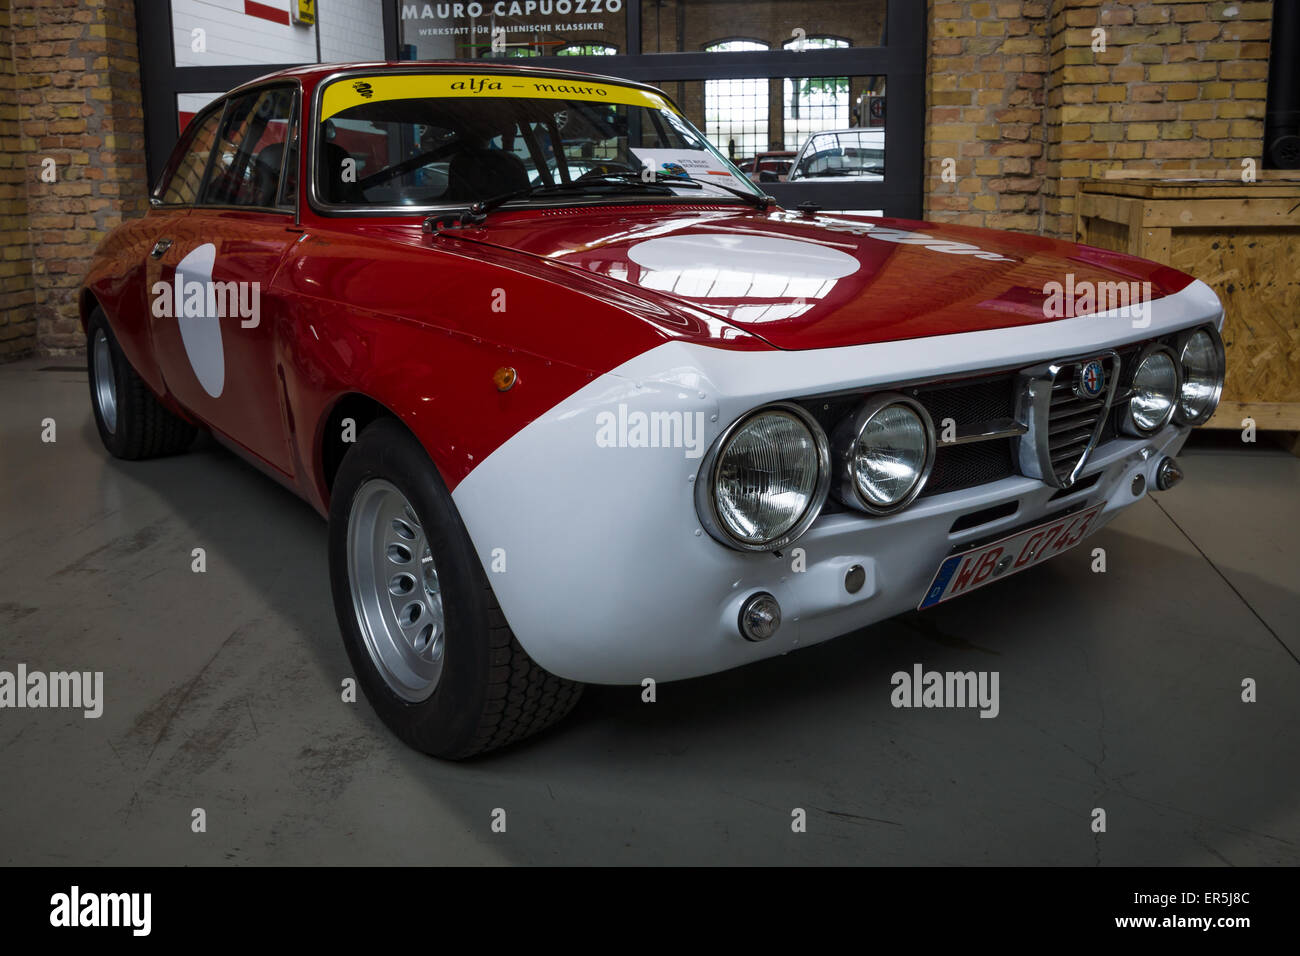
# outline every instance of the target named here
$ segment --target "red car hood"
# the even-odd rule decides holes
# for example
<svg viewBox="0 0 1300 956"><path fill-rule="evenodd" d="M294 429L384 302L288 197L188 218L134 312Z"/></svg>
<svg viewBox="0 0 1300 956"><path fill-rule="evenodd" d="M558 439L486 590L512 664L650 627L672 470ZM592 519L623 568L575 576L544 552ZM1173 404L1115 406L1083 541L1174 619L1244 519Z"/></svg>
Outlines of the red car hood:
<svg viewBox="0 0 1300 956"><path fill-rule="evenodd" d="M1036 236L968 227L849 215L806 218L797 213L710 207L622 207L497 211L483 227L463 232L464 238L512 249L692 304L783 349L817 349L1047 322L1044 306L1052 282L1074 291L1114 282L1154 300L1181 290L1194 279L1176 270L1122 254Z"/></svg>

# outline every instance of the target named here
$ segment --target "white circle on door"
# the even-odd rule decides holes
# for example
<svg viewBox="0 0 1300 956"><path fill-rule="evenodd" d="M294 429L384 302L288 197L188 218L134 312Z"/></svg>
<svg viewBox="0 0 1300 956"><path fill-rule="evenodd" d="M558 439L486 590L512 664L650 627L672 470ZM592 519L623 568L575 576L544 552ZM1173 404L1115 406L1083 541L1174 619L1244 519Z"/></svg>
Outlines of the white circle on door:
<svg viewBox="0 0 1300 956"><path fill-rule="evenodd" d="M204 243L188 253L177 265L175 281L181 293L177 318L183 346L196 377L205 392L215 398L224 391L225 365L219 310L212 284L212 274L216 251L214 243Z"/></svg>

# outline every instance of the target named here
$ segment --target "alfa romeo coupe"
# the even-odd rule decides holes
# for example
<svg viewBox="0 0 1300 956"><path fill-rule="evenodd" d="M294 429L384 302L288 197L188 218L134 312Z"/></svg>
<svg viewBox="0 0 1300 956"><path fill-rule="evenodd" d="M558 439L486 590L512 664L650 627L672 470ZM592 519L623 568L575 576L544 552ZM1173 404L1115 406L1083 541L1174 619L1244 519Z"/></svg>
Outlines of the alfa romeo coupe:
<svg viewBox="0 0 1300 956"><path fill-rule="evenodd" d="M379 63L301 68L271 75L223 95L190 121L156 186L148 215L115 228L98 249L81 293L94 421L109 453L129 460L182 452L202 428L327 515L332 595L346 648L368 700L398 736L425 752L455 759L513 742L553 724L574 706L584 682L636 684L708 674L816 643L911 609L934 606L1031 567L1079 543L1152 488L1175 484L1183 440L1215 410L1224 371L1221 304L1205 284L1163 265L1039 236L779 207L714 148L662 91L618 79L504 65Z"/></svg>

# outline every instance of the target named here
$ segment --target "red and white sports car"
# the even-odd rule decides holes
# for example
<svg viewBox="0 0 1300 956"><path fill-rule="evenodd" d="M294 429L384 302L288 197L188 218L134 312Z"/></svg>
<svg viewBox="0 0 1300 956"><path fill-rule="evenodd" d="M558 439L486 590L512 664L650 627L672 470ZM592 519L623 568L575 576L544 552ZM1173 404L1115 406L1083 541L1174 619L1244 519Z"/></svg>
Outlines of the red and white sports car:
<svg viewBox="0 0 1300 956"><path fill-rule="evenodd" d="M1180 478L1172 456L1217 404L1224 368L1221 303L1206 285L1166 266L1046 238L935 224L781 209L728 162L659 90L615 79L495 64L431 63L312 67L275 74L230 92L192 119L157 186L149 215L118 227L100 246L81 292L94 416L108 451L126 459L180 452L202 427L328 515L332 588L343 637L360 682L382 719L417 749L458 758L517 740L562 718L586 683L643 683L708 674L825 640L887 617L963 594L1074 546L1151 488Z"/></svg>

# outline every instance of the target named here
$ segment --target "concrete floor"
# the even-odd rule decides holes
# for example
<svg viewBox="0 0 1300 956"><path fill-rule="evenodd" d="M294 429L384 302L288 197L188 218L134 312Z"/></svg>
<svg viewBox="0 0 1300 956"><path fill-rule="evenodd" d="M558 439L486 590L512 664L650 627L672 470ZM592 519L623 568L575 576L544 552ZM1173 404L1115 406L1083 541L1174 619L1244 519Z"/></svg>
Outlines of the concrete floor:
<svg viewBox="0 0 1300 956"><path fill-rule="evenodd" d="M208 441L187 457L129 465L108 458L91 424L85 376L65 358L0 366L0 669L104 670L107 705L98 721L68 711L0 710L0 861L6 864L473 863L1300 864L1300 461L1279 450L1202 437L1184 456L1189 479L1175 491L1142 501L1092 540L1108 552L1108 573L1092 574L1084 548L950 604L726 675L661 686L657 704L641 704L638 688L592 688L566 724L541 738L465 765L445 764L410 751L392 738L365 703L341 703L339 682L350 674L327 591L324 521L294 497ZM920 661L929 670L999 670L1002 714L990 721L969 710L896 710L890 706L890 675ZM1240 702L1244 677L1258 680L1258 703ZM206 548L207 574L191 573L191 549ZM57 419L57 443L40 442L41 421ZM794 807L808 811L807 833L790 832ZM1090 831L1092 808L1107 810L1107 833ZM207 833L191 833L191 811L205 809ZM493 809L506 809L507 832L491 832Z"/></svg>

